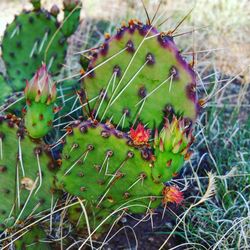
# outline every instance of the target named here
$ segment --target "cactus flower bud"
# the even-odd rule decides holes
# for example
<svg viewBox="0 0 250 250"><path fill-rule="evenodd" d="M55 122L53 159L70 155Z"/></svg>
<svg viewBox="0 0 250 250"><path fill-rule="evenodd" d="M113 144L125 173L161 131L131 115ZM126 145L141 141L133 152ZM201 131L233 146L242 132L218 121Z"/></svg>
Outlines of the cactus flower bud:
<svg viewBox="0 0 250 250"><path fill-rule="evenodd" d="M69 10L67 11L72 11L76 6L81 4L81 0L64 0L63 3L64 9Z"/></svg>
<svg viewBox="0 0 250 250"><path fill-rule="evenodd" d="M47 134L51 128L54 115L54 103L56 99L56 85L52 81L51 77L48 72L45 64L43 64L41 68L36 72L34 76L31 80L26 82L26 87L24 93L26 98L27 108L25 116L25 125L30 136L34 138L39 138Z"/></svg>
<svg viewBox="0 0 250 250"><path fill-rule="evenodd" d="M56 87L55 83L52 83L52 80L48 72L45 64L43 64L41 68L36 72L34 76L30 81L26 81L26 87L24 91L25 96L28 101L28 102L33 101L42 103L46 103L48 105L52 103L56 100Z"/></svg>
<svg viewBox="0 0 250 250"><path fill-rule="evenodd" d="M172 178L180 169L184 163L185 160L189 159L191 154L190 147L194 140L190 126L185 125L185 120L182 118L177 119L174 115L171 123L167 118L163 128L159 134L156 130L154 141L155 155L156 159L152 170L152 174L156 182L160 182L160 181L164 182Z"/></svg>
<svg viewBox="0 0 250 250"><path fill-rule="evenodd" d="M58 17L56 16L58 15L60 11L59 7L55 4L51 7L50 12L54 17Z"/></svg>

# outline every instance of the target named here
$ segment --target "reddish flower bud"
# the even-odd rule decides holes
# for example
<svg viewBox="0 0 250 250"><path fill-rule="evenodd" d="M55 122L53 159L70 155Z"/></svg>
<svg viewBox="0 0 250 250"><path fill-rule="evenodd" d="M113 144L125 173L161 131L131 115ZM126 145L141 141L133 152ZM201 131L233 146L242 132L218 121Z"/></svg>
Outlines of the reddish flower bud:
<svg viewBox="0 0 250 250"><path fill-rule="evenodd" d="M34 76L30 81L26 81L26 87L24 91L25 96L27 100L32 101L49 104L54 102L56 98L56 86L54 82L53 84L51 77L48 72L45 64L43 64L41 68L36 72Z"/></svg>
<svg viewBox="0 0 250 250"><path fill-rule="evenodd" d="M163 196L164 196L162 202L164 203L162 204L167 204L168 202L177 204L177 205L181 204L184 199L183 194L179 189L178 187L174 186L165 186L162 192Z"/></svg>
<svg viewBox="0 0 250 250"><path fill-rule="evenodd" d="M132 127L130 130L130 136L133 142L133 144L137 146L147 144L150 137L150 130L146 130L142 124L140 122L135 130Z"/></svg>

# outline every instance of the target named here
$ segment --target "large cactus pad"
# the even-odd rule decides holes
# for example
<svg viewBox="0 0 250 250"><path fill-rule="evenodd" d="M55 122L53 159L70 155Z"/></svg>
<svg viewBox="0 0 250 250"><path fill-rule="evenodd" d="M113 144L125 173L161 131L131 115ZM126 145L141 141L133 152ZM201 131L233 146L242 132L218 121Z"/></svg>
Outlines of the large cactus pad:
<svg viewBox="0 0 250 250"><path fill-rule="evenodd" d="M177 115L194 119L197 111L197 103L195 91L195 78L193 70L181 56L173 40L173 38L163 33L158 33L156 29L149 25L144 25L135 21L130 21L129 26L124 26L118 30L115 36L107 39L97 52L93 54L93 58L90 63L88 70L84 76L84 87L86 92L87 102L96 98L96 100L90 103L90 112L93 117L105 121L112 118L113 123L127 128L139 120L153 128L155 124L159 125L163 120L165 110L171 105Z"/></svg>
<svg viewBox="0 0 250 250"><path fill-rule="evenodd" d="M15 124L20 122L14 116L7 120L6 117L0 117L0 174L0 220L1 228L12 225L16 222L19 222L29 216L50 208L53 200L55 201L56 196L53 191L54 172L48 168L53 168L53 163L50 158L46 153L44 146L40 144L38 145L25 135L24 127L19 127Z"/></svg>
<svg viewBox="0 0 250 250"><path fill-rule="evenodd" d="M2 44L3 58L7 67L7 73L10 79L12 86L15 91L23 90L25 84L25 80L31 78L43 61L47 64L52 75L55 75L59 73L65 58L67 47L67 37L75 31L76 27L68 29L67 27L72 22L78 24L80 9L77 9L75 14L71 16L67 13L67 19L63 25L63 29L59 29L60 25L57 21L56 17L51 13L43 9L40 9L40 5L32 11L23 11L20 15L16 16L13 22L6 28ZM65 28L68 33L63 33Z"/></svg>
<svg viewBox="0 0 250 250"><path fill-rule="evenodd" d="M137 213L145 212L148 207L156 207L160 204L161 198L161 192L163 188L163 184L154 182L151 176L151 160L152 153L149 147L145 147L138 149L131 144L127 135L115 129L110 125L96 125L91 121L87 121L74 128L71 135L67 136L66 144L64 147L62 155L62 165L58 175L58 185L71 194L86 199L89 207L92 207L96 216L106 210L113 211L126 203L130 212Z"/></svg>

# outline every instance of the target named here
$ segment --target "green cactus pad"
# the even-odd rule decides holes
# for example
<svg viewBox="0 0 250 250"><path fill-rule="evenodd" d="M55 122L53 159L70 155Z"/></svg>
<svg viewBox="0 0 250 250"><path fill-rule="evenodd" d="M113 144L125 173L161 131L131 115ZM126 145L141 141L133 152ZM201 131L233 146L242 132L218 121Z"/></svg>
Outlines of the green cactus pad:
<svg viewBox="0 0 250 250"><path fill-rule="evenodd" d="M28 216L51 208L52 197L55 202L57 195L53 192L54 171L52 171L54 164L51 159L47 154L45 148L42 144L38 144L25 135L24 127L17 127L16 123L21 122L14 116L9 118L8 121L6 117L1 117L0 128L0 198L1 202L0 207L0 222L2 229L6 226L11 226L16 222L23 220Z"/></svg>
<svg viewBox="0 0 250 250"><path fill-rule="evenodd" d="M81 123L78 127L73 129L72 134L68 135L66 141L62 154L62 165L57 175L58 181L58 186L70 193L87 200L88 207L96 217L102 214L102 211L113 211L120 206L129 207L129 211L135 213L141 213L146 211L148 206L151 208L157 207L160 203L161 190L164 188L162 183L155 184L151 177L151 163L150 158L152 155L150 148L144 147L139 149L132 146L127 135L107 125L95 125L92 121ZM131 207L129 205L136 205Z"/></svg>
<svg viewBox="0 0 250 250"><path fill-rule="evenodd" d="M23 249L38 250L42 250L46 249L47 250L52 249L46 239L46 233L39 227L34 227L32 228L20 238L17 238L19 239L14 241L14 242L16 249Z"/></svg>
<svg viewBox="0 0 250 250"><path fill-rule="evenodd" d="M163 120L165 110L167 106L171 105L177 115L194 119L197 112L197 103L195 89L195 76L193 70L181 56L178 51L172 37L162 33L158 33L155 28L131 20L129 26L120 28L116 35L106 40L96 53L94 53L87 72L83 77L84 83L84 87L88 100L97 99L89 105L91 114L94 118L98 119L102 122L112 118L112 122L119 125L120 128L130 128L136 121L140 120L151 128L160 124Z"/></svg>
<svg viewBox="0 0 250 250"><path fill-rule="evenodd" d="M54 105L55 104L49 105L48 105L41 103L34 103L27 107L27 111L25 115L25 125L28 131L29 135L33 138L40 138L47 134L51 129L52 127L52 122L54 115L53 109Z"/></svg>
<svg viewBox="0 0 250 250"><path fill-rule="evenodd" d="M59 73L65 58L67 47L67 36L71 35L77 25L79 20L79 16L72 15L73 20L75 24L72 30L71 24L71 15L67 20L63 25L66 28L68 24L70 27L66 35L59 29L60 25L57 21L56 18L47 11L36 7L35 10L30 12L26 11L15 17L15 20L6 28L3 39L2 44L3 58L7 67L7 71L12 87L16 91L23 90L25 86L25 80L31 78L43 61L46 63L52 75L56 75Z"/></svg>

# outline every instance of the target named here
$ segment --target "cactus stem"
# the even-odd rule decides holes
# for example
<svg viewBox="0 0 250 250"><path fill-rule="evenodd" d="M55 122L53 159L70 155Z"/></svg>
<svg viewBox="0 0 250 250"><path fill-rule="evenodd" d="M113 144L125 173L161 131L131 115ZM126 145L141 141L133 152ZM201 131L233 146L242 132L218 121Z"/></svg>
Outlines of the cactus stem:
<svg viewBox="0 0 250 250"><path fill-rule="evenodd" d="M25 172L23 164L22 154L21 141L21 136L19 136L18 139L18 159L19 159L22 171L23 177L25 176Z"/></svg>
<svg viewBox="0 0 250 250"><path fill-rule="evenodd" d="M170 75L169 77L162 82L148 94L142 99L138 102L136 103L135 107L138 106L138 105L149 97L162 86L167 82L170 80L171 83L172 81L173 75Z"/></svg>
<svg viewBox="0 0 250 250"><path fill-rule="evenodd" d="M130 61L126 68L126 69L122 77L116 87L116 88L112 94L112 95L108 103L108 104L105 109L102 117L101 120L102 121L108 110L108 109L111 105L112 98L113 98L117 90L122 82L134 59L140 48L144 42L146 38L153 28L153 26L151 26L147 32L145 36L141 42L133 55L133 56ZM106 62L105 60L104 62L96 66L96 67ZM146 63L147 65L147 60ZM137 71L137 73L136 76L138 73ZM125 87L126 89L126 86Z"/></svg>
<svg viewBox="0 0 250 250"><path fill-rule="evenodd" d="M88 147L81 156L75 161L71 167L69 167L69 168L64 174L64 176L68 174L76 165L83 157L83 164L86 159L88 155L88 153L91 151Z"/></svg>

